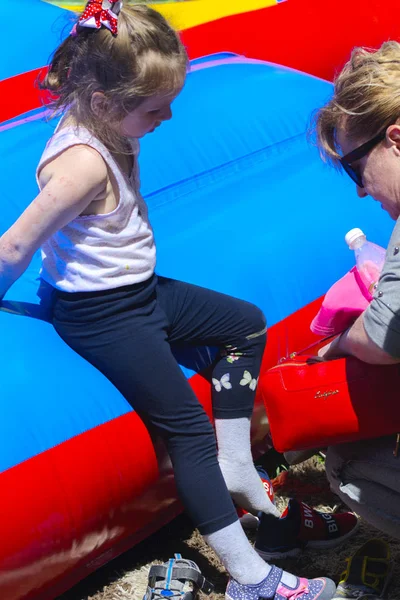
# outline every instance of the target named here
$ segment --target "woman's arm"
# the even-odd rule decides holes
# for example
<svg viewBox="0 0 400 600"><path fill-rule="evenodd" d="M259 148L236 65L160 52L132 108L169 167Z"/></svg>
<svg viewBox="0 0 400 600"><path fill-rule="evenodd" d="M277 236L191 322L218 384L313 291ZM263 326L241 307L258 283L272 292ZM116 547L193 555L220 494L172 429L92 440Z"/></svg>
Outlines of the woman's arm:
<svg viewBox="0 0 400 600"><path fill-rule="evenodd" d="M364 324L363 313L349 329L319 351L318 355L328 360L344 356L351 355L366 363L386 365L400 363L400 358L396 358L387 353L374 342L368 335L365 329ZM400 341L399 343L399 354L400 352ZM400 282L399 284L399 294L400 292Z"/></svg>
<svg viewBox="0 0 400 600"><path fill-rule="evenodd" d="M107 183L107 168L102 158L99 154L84 146L76 146L63 153L43 169L41 176L44 184L43 189L12 226L0 237L0 299L4 296L11 285L21 276L28 266L34 254L38 249L49 237L76 217L92 202L100 197L104 197Z"/></svg>
<svg viewBox="0 0 400 600"><path fill-rule="evenodd" d="M368 307L349 329L331 343L320 350L319 355L327 359L348 355L352 355L367 363L374 364L394 364L400 362L400 218L394 228L387 250L385 263L373 299Z"/></svg>

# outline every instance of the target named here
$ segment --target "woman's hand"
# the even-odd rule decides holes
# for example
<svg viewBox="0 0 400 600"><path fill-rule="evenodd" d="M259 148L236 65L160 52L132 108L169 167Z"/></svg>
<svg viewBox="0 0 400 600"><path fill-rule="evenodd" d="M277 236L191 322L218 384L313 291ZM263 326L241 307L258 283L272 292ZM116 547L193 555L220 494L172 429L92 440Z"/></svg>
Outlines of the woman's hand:
<svg viewBox="0 0 400 600"><path fill-rule="evenodd" d="M371 364L386 365L399 363L400 359L393 357L383 350L369 338L364 327L363 318L363 313L349 329L344 332L330 343L320 349L317 355L327 360L347 356L353 356L364 362Z"/></svg>
<svg viewBox="0 0 400 600"><path fill-rule="evenodd" d="M322 347L318 352L318 356L326 360L330 360L336 358L342 357L348 355L348 352L342 348L342 338L347 334L349 330L347 330L341 334L337 337L331 342Z"/></svg>

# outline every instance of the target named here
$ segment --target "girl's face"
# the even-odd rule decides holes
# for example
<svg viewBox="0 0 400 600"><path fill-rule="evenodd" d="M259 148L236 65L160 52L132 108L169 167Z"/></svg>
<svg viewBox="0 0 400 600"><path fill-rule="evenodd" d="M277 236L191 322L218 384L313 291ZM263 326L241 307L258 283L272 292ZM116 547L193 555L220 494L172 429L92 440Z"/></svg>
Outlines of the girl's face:
<svg viewBox="0 0 400 600"><path fill-rule="evenodd" d="M135 109L126 115L120 124L120 132L123 136L131 138L142 138L148 133L152 132L164 121L171 119L172 116L171 105L181 90L167 95L156 95L146 99Z"/></svg>
<svg viewBox="0 0 400 600"><path fill-rule="evenodd" d="M388 212L392 219L397 220L400 215L400 126L392 125L387 129L386 138L361 159L351 165L362 176L363 188L356 186L357 193L360 199L370 195L373 199L381 204L382 209ZM337 137L343 156L350 152L368 140L351 141L347 138L345 130L338 130Z"/></svg>

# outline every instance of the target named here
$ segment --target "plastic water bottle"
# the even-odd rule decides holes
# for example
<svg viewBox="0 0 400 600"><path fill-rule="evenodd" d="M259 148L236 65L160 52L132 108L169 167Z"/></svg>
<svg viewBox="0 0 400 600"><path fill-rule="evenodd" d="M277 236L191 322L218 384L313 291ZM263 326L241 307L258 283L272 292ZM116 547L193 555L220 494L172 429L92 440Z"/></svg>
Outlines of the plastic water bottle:
<svg viewBox="0 0 400 600"><path fill-rule="evenodd" d="M377 285L385 260L386 250L380 246L371 242L367 241L366 236L362 230L358 228L353 228L345 236L345 240L351 250L354 249L357 269L361 279L370 295L372 296Z"/></svg>

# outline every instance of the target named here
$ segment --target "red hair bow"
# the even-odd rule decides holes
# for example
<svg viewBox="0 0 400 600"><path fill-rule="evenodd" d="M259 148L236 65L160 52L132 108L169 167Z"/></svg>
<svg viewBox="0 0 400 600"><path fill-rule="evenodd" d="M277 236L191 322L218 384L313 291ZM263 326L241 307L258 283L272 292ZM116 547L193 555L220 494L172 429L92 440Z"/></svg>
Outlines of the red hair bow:
<svg viewBox="0 0 400 600"><path fill-rule="evenodd" d="M84 11L79 19L78 24L79 26L99 29L104 26L110 30L115 36L118 32L118 16L122 7L122 0L89 0Z"/></svg>

